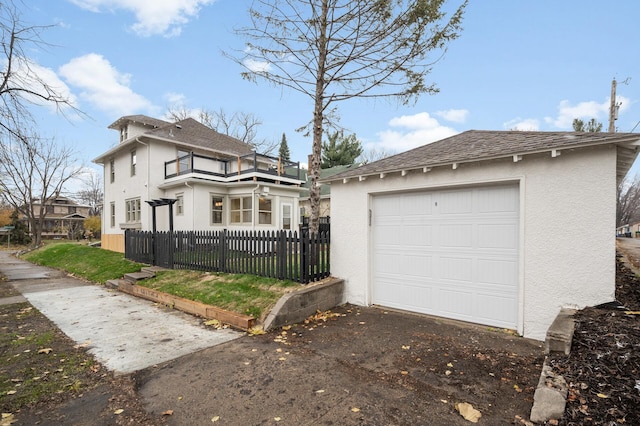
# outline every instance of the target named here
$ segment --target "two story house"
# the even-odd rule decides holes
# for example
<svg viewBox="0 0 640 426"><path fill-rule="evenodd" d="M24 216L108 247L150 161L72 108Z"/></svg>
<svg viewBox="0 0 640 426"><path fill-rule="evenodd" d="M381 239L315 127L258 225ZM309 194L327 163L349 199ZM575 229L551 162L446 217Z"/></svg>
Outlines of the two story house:
<svg viewBox="0 0 640 426"><path fill-rule="evenodd" d="M123 116L108 127L119 133L119 143L93 161L104 166L104 203L102 227L102 248L124 252L124 233L126 229L153 230L155 209L155 226L158 231L167 231L172 225L174 230L253 230L298 229L298 201L302 182L299 164L256 153L250 145L229 136L219 133L191 118L172 123L142 115Z"/></svg>
<svg viewBox="0 0 640 426"><path fill-rule="evenodd" d="M63 196L59 196L49 200L44 203L44 207L45 215L42 224L42 239L74 239L81 238L84 233L84 221L89 215L90 207L88 206L79 204L67 197ZM37 199L33 205L33 211L37 214L40 210L42 203ZM30 224L26 217L22 218L29 228L29 233L33 232Z"/></svg>

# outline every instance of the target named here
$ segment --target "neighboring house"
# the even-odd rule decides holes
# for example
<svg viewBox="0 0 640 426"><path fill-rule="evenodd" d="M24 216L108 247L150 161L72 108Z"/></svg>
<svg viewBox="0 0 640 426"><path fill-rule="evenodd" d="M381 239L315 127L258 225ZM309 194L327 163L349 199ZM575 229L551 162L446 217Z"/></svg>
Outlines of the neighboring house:
<svg viewBox="0 0 640 426"><path fill-rule="evenodd" d="M84 221L89 215L90 206L81 205L63 195L50 200L44 204L45 210L45 216L42 225L42 239L67 239L82 238L84 231ZM42 204L40 201L35 201L33 205L34 214L37 216ZM29 233L32 234L31 224L24 217L23 219L29 228Z"/></svg>
<svg viewBox="0 0 640 426"><path fill-rule="evenodd" d="M613 300L615 296L615 251L616 189L636 158L640 134L621 133L525 132L515 131L469 131L327 178L324 183L331 183L331 273L345 280L345 301L361 305L378 305L515 330L526 337L541 340L561 308L568 306L580 308Z"/></svg>
<svg viewBox="0 0 640 426"><path fill-rule="evenodd" d="M305 182L302 186L304 190L300 195L299 206L300 204L300 215L308 218L311 214L311 209L309 195L309 190L311 183L310 179L308 177L308 170L302 170L302 175L304 178ZM330 192L331 186L327 184L320 184L320 205L319 216L324 217L331 216L331 203ZM325 179L336 174L355 168L358 165L342 165L320 170L320 179Z"/></svg>
<svg viewBox="0 0 640 426"><path fill-rule="evenodd" d="M153 209L149 203L156 204L156 230L167 231L173 223L173 230L219 230L223 229L254 230L298 229L298 201L301 183L299 164L255 153L250 145L228 136L221 134L190 118L175 123L171 123L142 115L134 115L121 118L108 127L119 132L120 140L118 145L96 158L94 162L104 165L104 202L102 228L102 247L116 251L124 251L124 233L126 229L153 230ZM165 202L175 203L169 209ZM170 209L173 217L169 220Z"/></svg>

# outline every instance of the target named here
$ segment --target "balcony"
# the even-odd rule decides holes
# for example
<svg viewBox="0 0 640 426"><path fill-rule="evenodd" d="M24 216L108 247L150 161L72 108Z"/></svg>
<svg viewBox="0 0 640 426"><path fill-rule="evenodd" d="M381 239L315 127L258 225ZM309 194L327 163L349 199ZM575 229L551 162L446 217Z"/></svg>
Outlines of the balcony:
<svg viewBox="0 0 640 426"><path fill-rule="evenodd" d="M214 181L225 182L245 181L249 180L296 185L301 183L300 174L300 163L282 160L276 157L256 153L229 159L222 159L190 153L171 161L165 162L165 180L188 176Z"/></svg>

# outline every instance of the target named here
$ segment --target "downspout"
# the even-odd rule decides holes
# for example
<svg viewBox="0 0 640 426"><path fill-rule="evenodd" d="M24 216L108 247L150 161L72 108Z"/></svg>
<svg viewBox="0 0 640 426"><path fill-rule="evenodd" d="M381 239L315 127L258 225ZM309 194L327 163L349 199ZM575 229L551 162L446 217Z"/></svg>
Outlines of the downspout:
<svg viewBox="0 0 640 426"><path fill-rule="evenodd" d="M189 183L185 181L184 183L186 187L190 188L191 190L192 207L191 212L192 212L191 217L191 222L192 222L191 226L192 230L196 231L195 226L195 196L194 189L193 187L189 185Z"/></svg>
<svg viewBox="0 0 640 426"><path fill-rule="evenodd" d="M259 189L261 185L259 183L252 191L252 230L255 230L256 224L255 218L255 214L257 210L255 204L255 196L256 190L258 190Z"/></svg>
<svg viewBox="0 0 640 426"><path fill-rule="evenodd" d="M150 201L149 192L150 172L151 168L150 159L150 145L140 140L140 137L136 137L135 141L147 147L146 152L147 150L147 161L146 165L147 171L147 177L145 185L146 191L146 199Z"/></svg>

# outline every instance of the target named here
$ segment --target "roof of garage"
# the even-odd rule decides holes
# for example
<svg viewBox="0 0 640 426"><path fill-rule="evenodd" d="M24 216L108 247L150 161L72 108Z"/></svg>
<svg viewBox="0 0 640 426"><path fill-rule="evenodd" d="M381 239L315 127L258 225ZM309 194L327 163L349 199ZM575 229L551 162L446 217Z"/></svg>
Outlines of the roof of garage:
<svg viewBox="0 0 640 426"><path fill-rule="evenodd" d="M610 144L615 144L618 148L618 178L623 179L637 155L637 147L640 143L640 133L564 132L496 131L486 131L470 130L451 137L435 142L322 179L327 182L384 173L401 172L418 169L426 171L432 167L456 165L462 163L513 157L514 161L519 161L523 155L548 152L553 156L557 156L563 150Z"/></svg>

